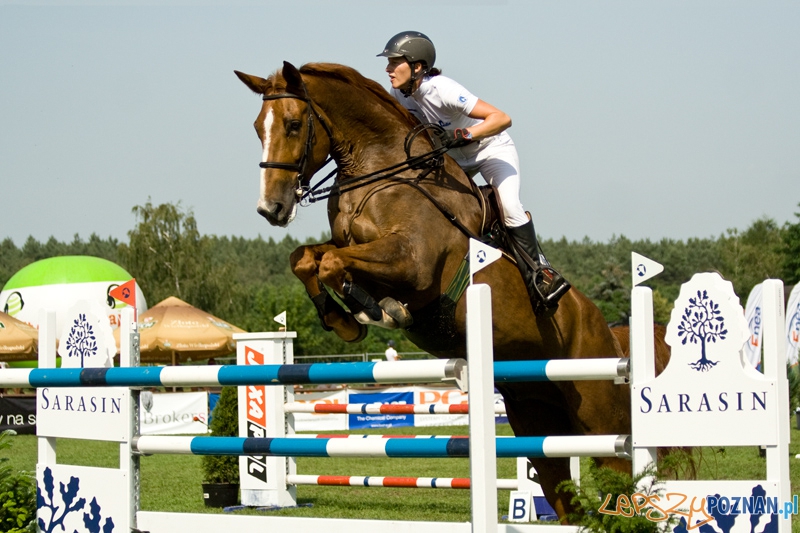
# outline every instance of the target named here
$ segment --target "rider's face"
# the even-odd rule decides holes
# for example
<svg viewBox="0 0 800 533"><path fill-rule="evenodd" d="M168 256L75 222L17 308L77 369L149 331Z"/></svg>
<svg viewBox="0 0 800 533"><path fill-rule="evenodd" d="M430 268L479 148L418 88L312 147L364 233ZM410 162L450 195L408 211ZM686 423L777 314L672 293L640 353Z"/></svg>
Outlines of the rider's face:
<svg viewBox="0 0 800 533"><path fill-rule="evenodd" d="M386 71L389 75L391 86L396 89L402 88L408 84L411 78L411 67L404 57L394 57L392 58L388 58L388 63L386 69Z"/></svg>

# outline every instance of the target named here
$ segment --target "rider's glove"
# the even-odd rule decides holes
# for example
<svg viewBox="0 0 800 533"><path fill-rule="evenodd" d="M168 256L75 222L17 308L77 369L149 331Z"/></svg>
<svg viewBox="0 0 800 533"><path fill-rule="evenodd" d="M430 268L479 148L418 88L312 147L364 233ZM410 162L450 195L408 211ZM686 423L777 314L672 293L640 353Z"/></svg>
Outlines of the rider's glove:
<svg viewBox="0 0 800 533"><path fill-rule="evenodd" d="M473 140L472 134L465 128L458 128L456 129L449 129L443 130L439 136L442 146L448 148L458 148L470 144Z"/></svg>

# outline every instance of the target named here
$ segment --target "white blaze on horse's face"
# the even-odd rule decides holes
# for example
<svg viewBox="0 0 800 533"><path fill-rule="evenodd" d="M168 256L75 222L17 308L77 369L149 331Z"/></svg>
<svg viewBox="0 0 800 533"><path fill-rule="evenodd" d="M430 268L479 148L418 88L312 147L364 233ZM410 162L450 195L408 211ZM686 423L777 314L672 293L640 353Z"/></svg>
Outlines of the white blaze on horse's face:
<svg viewBox="0 0 800 533"><path fill-rule="evenodd" d="M266 162L269 161L269 152L272 124L273 126L274 118L273 110L270 108L267 112L263 121L263 126L264 136L262 140L262 162ZM262 209L266 209L266 175L268 169L262 168L260 174L260 196L258 202L258 207Z"/></svg>
<svg viewBox="0 0 800 533"><path fill-rule="evenodd" d="M286 226L294 220L297 212L297 203L294 198L290 198L291 208L288 216L282 218L284 202L277 202L269 197L270 193L268 190L268 174L270 169L262 168L260 175L260 192L259 199L257 203L257 211L269 221L272 225ZM272 106L270 106L265 113L263 121L261 125L262 147L262 162L275 161L280 161L277 156L270 156L270 152L274 141L278 139L276 134L273 138L273 129L275 126L275 114Z"/></svg>

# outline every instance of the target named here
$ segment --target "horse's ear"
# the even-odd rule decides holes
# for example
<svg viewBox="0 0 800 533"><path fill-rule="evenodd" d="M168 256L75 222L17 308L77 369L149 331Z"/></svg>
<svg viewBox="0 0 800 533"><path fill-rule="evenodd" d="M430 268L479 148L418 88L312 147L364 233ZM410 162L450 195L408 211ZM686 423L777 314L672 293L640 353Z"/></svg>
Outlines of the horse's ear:
<svg viewBox="0 0 800 533"><path fill-rule="evenodd" d="M292 64L287 61L284 61L282 74L287 84L287 91L304 97L307 96L304 82L298 69Z"/></svg>
<svg viewBox="0 0 800 533"><path fill-rule="evenodd" d="M234 70L234 72L238 78L254 92L262 95L266 92L268 84L267 80L262 78Z"/></svg>

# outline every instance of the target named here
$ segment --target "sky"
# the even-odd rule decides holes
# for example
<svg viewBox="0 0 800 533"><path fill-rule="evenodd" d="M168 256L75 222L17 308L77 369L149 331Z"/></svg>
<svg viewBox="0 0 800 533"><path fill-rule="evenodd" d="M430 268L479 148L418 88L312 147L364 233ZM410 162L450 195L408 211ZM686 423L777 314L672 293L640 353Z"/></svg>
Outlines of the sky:
<svg viewBox="0 0 800 533"><path fill-rule="evenodd" d="M87 239L92 233L125 241L137 222L131 208L148 202L177 204L194 214L201 234L270 239L319 237L328 227L323 203L303 207L289 228L272 227L256 213L261 147L252 125L262 102L233 75L234 69L266 77L288 60L297 66L316 61L343 63L388 87L384 58L375 57L394 33L411 29L427 34L437 47L436 65L483 100L509 113L522 167L522 201L543 238L606 242L618 236L651 240L717 237L730 228L743 230L762 217L796 224L800 187L800 2L717 0L544 1L314 0L57 2L0 0L0 240L10 238L20 247L30 235L39 241Z"/></svg>

